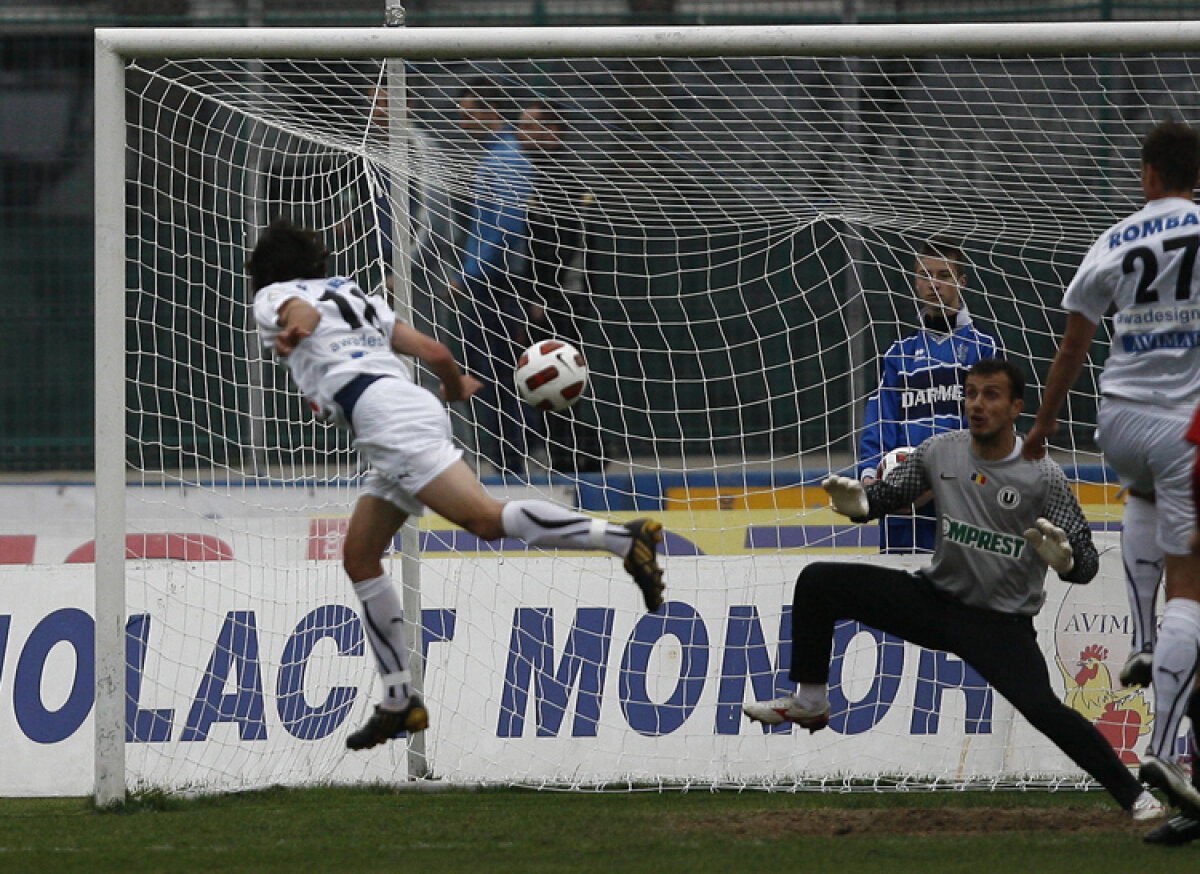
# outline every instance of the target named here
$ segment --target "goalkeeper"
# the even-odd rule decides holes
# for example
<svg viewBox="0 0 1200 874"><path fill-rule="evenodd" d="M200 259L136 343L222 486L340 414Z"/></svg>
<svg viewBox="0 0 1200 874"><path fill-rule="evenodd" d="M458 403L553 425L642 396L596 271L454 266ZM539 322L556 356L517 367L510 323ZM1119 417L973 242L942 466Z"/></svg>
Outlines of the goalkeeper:
<svg viewBox="0 0 1200 874"><path fill-rule="evenodd" d="M835 621L852 618L926 648L954 653L966 661L1038 729L1107 789L1137 822L1164 815L1164 807L1140 784L1093 725L1056 696L1034 631L1033 617L1043 605L1045 571L1051 566L1065 582L1087 583L1096 575L1100 561L1085 517L1060 468L1050 460L1028 461L1021 458L1022 440L1013 427L1023 409L1024 374L1017 366L1004 359L986 359L974 365L965 378L965 409L969 430L931 436L885 480L866 487L848 477L831 477L824 483L836 510L861 523L910 504L916 496L932 488L939 511L939 539L930 566L916 572L852 563L812 562L799 574L794 595L790 679L799 684L795 694L743 708L751 719L768 724L791 722L814 731L826 727L830 713L827 685Z"/></svg>

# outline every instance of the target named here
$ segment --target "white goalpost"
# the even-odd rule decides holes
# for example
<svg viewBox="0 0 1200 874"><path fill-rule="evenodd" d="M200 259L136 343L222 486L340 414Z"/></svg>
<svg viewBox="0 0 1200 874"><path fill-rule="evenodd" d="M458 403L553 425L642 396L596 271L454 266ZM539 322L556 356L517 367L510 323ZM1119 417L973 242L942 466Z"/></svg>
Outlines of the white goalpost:
<svg viewBox="0 0 1200 874"><path fill-rule="evenodd" d="M885 349L916 324L911 275L915 250L929 238L954 239L968 259L966 300L976 323L1027 369L1033 410L1062 326L1061 292L1096 233L1138 204L1137 148L1143 133L1164 116L1200 122L1200 21L971 25L686 28L97 29L96 34L96 301L95 800L108 805L139 789L198 792L331 782L485 783L576 788L692 785L764 788L1088 786L1088 780L959 661L847 623L836 635L831 729L812 735L745 723L740 705L786 692L792 581L806 561L831 556L919 567L920 556L879 558L877 529L836 518L816 484L829 472L853 471L864 406ZM517 303L515 345L546 332L535 304L584 351L592 383L564 432L539 413L480 403L452 406L455 429L490 490L509 496L540 495L621 521L649 514L665 521L666 609L650 616L615 558L481 543L432 516L405 526L388 561L404 584L414 663L432 715L429 732L361 754L345 750L345 735L366 718L379 690L340 557L341 539L363 473L347 436L312 418L284 370L257 347L243 265L264 222L283 214L320 231L331 249L332 272L391 294L402 316L477 362L460 282L465 254L485 235L511 250L492 284ZM1130 628L1117 535L1122 507L1093 440L1096 368L1072 392L1058 453L1104 549L1102 575L1084 592L1049 578L1039 634L1062 698L1094 722L1125 756L1145 742L1153 701L1116 683ZM503 93L510 117L539 100L564 120L563 148L551 155L526 144L526 183L498 200L524 224L495 229L477 203L486 142L462 125L460 96L483 86ZM487 464L488 448L518 416L528 465L502 477ZM556 286L547 299L530 282L530 259L543 258ZM555 458L581 451L580 433L595 435L585 464L562 469ZM547 229L557 245L529 249L528 239Z"/></svg>

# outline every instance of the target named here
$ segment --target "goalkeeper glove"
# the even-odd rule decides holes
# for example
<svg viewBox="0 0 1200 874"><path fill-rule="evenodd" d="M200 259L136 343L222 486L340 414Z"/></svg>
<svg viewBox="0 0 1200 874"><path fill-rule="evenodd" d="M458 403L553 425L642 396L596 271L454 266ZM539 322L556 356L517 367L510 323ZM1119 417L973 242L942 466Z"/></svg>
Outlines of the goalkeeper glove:
<svg viewBox="0 0 1200 874"><path fill-rule="evenodd" d="M1073 550L1064 531L1060 528L1044 518L1037 518L1035 525L1024 532L1024 537L1050 567L1060 574L1069 573L1074 566Z"/></svg>
<svg viewBox="0 0 1200 874"><path fill-rule="evenodd" d="M863 486L859 480L841 476L831 476L822 482L822 487L832 498L834 510L849 517L853 520L865 520L868 516L869 509L868 502Z"/></svg>

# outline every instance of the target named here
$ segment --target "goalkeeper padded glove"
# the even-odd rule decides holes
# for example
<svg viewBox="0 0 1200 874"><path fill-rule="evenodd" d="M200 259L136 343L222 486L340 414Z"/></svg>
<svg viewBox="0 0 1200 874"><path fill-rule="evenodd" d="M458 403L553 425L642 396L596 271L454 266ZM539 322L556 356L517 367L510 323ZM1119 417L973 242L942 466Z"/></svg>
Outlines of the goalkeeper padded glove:
<svg viewBox="0 0 1200 874"><path fill-rule="evenodd" d="M1060 574L1069 573L1074 566L1073 550L1064 531L1060 528L1044 518L1037 518L1035 525L1024 532L1024 537L1050 567Z"/></svg>
<svg viewBox="0 0 1200 874"><path fill-rule="evenodd" d="M822 487L831 496L834 509L838 512L849 517L853 520L865 520L868 516L869 509L868 502L862 483L858 480L842 476L831 476L822 482Z"/></svg>

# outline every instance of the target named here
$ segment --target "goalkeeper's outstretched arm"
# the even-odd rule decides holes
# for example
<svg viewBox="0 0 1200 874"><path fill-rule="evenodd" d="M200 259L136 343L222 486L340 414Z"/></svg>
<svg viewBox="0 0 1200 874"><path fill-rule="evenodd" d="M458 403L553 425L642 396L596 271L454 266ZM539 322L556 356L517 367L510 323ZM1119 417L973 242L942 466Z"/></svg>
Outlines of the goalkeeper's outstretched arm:
<svg viewBox="0 0 1200 874"><path fill-rule="evenodd" d="M878 480L865 487L858 480L842 476L830 476L821 485L830 494L835 511L847 516L854 522L865 522L908 507L930 488L924 469L924 447L922 446L890 472L885 480Z"/></svg>
<svg viewBox="0 0 1200 874"><path fill-rule="evenodd" d="M908 457L889 472L885 479L878 480L866 487L866 495L869 505L868 518L878 518L900 510L907 510L923 495L931 488L925 469L926 446L922 443Z"/></svg>

